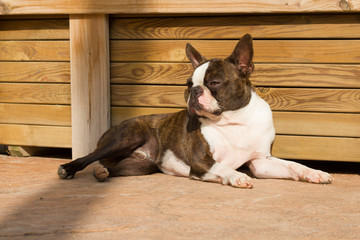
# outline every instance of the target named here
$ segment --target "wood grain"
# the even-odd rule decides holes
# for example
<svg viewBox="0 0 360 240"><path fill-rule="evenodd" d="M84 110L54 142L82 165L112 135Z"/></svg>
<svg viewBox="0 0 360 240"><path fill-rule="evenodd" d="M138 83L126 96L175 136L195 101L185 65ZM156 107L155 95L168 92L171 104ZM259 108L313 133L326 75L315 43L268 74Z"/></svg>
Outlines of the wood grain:
<svg viewBox="0 0 360 240"><path fill-rule="evenodd" d="M357 89L335 89L279 88L267 88L263 87L258 89L259 94L268 102L273 110L292 111L309 111L332 112L360 112L360 91ZM134 106L169 107L185 107L184 93L185 87L181 86L164 86L142 85L112 85L111 91L112 105L119 106Z"/></svg>
<svg viewBox="0 0 360 240"><path fill-rule="evenodd" d="M111 101L113 106L138 106L161 107L186 107L184 96L185 87L181 86L164 86L142 85L111 85Z"/></svg>
<svg viewBox="0 0 360 240"><path fill-rule="evenodd" d="M69 39L69 19L43 19L41 20L2 20L0 26L0 40L15 40L48 39Z"/></svg>
<svg viewBox="0 0 360 240"><path fill-rule="evenodd" d="M261 86L277 86L300 87L327 87L350 88L360 88L360 65L332 64L255 64L255 70L250 79L254 85ZM167 84L178 85L184 84L193 71L193 66L189 63L151 63L144 62L140 63L111 63L111 82L125 84L160 84L169 85Z"/></svg>
<svg viewBox="0 0 360 240"><path fill-rule="evenodd" d="M70 54L69 41L0 41L0 61L70 61Z"/></svg>
<svg viewBox="0 0 360 240"><path fill-rule="evenodd" d="M110 68L108 16L104 15L70 15L71 62L71 84L72 138L72 157L75 159L86 155L95 150L98 140L101 136L110 126Z"/></svg>
<svg viewBox="0 0 360 240"><path fill-rule="evenodd" d="M257 88L259 95L270 105L273 110L296 111L314 111L337 112L353 112L360 113L360 91L357 89L329 89L285 88L273 88L261 87Z"/></svg>
<svg viewBox="0 0 360 240"><path fill-rule="evenodd" d="M346 138L324 137L295 136L289 136L277 135L273 145L272 155L281 158L288 159L311 160L340 161L360 162L359 155L360 157L360 138Z"/></svg>
<svg viewBox="0 0 360 240"><path fill-rule="evenodd" d="M261 40L254 40L254 61L258 63L353 63L360 63L360 56L356 53L360 52L360 40ZM185 52L186 43L189 42L208 59L219 57L224 58L230 55L238 41L230 40L136 40L138 41L125 40L119 41L113 40L111 43L111 60L129 62L135 61L142 62L188 62Z"/></svg>
<svg viewBox="0 0 360 240"><path fill-rule="evenodd" d="M70 83L70 64L67 62L2 62L0 65L0 82L31 82L54 83Z"/></svg>
<svg viewBox="0 0 360 240"><path fill-rule="evenodd" d="M357 15L276 15L266 16L240 16L196 17L179 17L157 18L113 18L111 22L111 30L110 35L111 39L236 39L240 37L240 34L251 33L254 38L275 38L279 39L294 38L360 38L360 17Z"/></svg>
<svg viewBox="0 0 360 240"><path fill-rule="evenodd" d="M47 126L24 125L8 124L0 124L0 129L1 135L0 140L0 144L11 145L34 146L48 147L69 148L71 147L71 127Z"/></svg>
<svg viewBox="0 0 360 240"><path fill-rule="evenodd" d="M70 104L71 97L69 84L40 84L18 83L0 83L0 102L5 103L28 103L51 104Z"/></svg>
<svg viewBox="0 0 360 240"><path fill-rule="evenodd" d="M324 136L353 137L360 137L360 114L325 113L299 112L286 112L274 111L273 114L275 129L278 134ZM112 107L112 127L127 119L141 115L158 114L178 112L184 108L164 108L142 107Z"/></svg>
<svg viewBox="0 0 360 240"><path fill-rule="evenodd" d="M120 1L106 0L99 1L97 0L79 0L75 1L69 0L54 0L50 1L36 0L0 0L0 14L88 14L172 14L176 13L189 14L204 13L208 14L221 13L292 13L307 12L305 13L320 12L356 12L360 11L360 3L355 0L342 1L340 5L338 1L329 0L315 1L306 1L296 0L280 1L258 0L247 1L229 0L215 0L210 2L203 0L184 0L180 2L177 0L144 0L140 1L134 0L124 0Z"/></svg>
<svg viewBox="0 0 360 240"><path fill-rule="evenodd" d="M23 124L43 125L64 126L71 126L71 106L67 105L50 105L28 104L10 104L0 103L0 123Z"/></svg>
<svg viewBox="0 0 360 240"><path fill-rule="evenodd" d="M273 111L274 124L276 133L281 134L323 136L353 137L360 137L360 114L329 113L300 112L289 112Z"/></svg>
<svg viewBox="0 0 360 240"><path fill-rule="evenodd" d="M115 126L119 124L124 120L143 115L159 114L170 113L175 113L185 108L164 108L144 107L112 107L111 111L112 121L111 126Z"/></svg>

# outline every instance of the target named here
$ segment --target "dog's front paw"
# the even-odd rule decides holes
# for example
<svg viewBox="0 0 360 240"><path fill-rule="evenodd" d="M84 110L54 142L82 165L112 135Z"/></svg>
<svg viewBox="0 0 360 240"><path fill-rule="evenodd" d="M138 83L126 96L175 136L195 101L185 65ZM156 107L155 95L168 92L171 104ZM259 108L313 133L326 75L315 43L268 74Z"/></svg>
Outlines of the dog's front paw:
<svg viewBox="0 0 360 240"><path fill-rule="evenodd" d="M230 176L228 180L229 184L230 185L234 187L241 188L245 188L249 189L253 188L253 186L252 179L247 175L243 173L239 172L235 172Z"/></svg>
<svg viewBox="0 0 360 240"><path fill-rule="evenodd" d="M315 170L311 169L307 171L306 170L302 178L302 180L312 183L323 184L330 184L333 180L332 176L329 174L325 172L319 170Z"/></svg>
<svg viewBox="0 0 360 240"><path fill-rule="evenodd" d="M108 178L109 174L109 172L107 168L106 168L102 165L99 165L95 166L93 171L93 175L99 182L103 182Z"/></svg>
<svg viewBox="0 0 360 240"><path fill-rule="evenodd" d="M75 172L73 171L72 170L71 166L68 164L63 164L58 167L58 172L57 172L60 179L70 179L74 178Z"/></svg>

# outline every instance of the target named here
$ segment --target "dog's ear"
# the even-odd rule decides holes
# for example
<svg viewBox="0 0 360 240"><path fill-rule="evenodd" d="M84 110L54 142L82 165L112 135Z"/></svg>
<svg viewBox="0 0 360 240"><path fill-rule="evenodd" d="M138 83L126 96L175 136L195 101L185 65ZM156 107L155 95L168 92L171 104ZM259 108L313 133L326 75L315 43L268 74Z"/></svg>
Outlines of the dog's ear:
<svg viewBox="0 0 360 240"><path fill-rule="evenodd" d="M253 58L253 47L252 38L250 34L246 34L240 39L233 52L228 58L228 60L234 64L238 69L242 75L247 76L248 76L252 73L254 69Z"/></svg>
<svg viewBox="0 0 360 240"><path fill-rule="evenodd" d="M187 43L186 48L186 53L187 57L190 61L192 64L194 68L196 68L203 63L207 61L206 58L205 58L189 43Z"/></svg>

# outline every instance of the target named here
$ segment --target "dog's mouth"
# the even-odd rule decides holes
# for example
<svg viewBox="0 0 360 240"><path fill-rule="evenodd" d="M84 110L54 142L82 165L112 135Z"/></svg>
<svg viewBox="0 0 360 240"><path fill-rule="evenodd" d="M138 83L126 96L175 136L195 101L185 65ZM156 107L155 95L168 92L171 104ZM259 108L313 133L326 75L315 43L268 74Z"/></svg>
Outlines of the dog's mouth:
<svg viewBox="0 0 360 240"><path fill-rule="evenodd" d="M205 117L211 119L217 118L217 117L221 115L223 111L222 110L215 98L208 94L208 97L205 92L199 96L195 96L190 95L188 102L188 112L190 116Z"/></svg>

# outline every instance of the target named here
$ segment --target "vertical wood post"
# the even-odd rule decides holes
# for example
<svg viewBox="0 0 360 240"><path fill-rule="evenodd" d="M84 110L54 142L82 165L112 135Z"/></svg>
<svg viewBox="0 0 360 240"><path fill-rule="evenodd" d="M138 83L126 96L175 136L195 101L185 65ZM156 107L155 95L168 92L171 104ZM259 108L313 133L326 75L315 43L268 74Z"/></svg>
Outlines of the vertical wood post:
<svg viewBox="0 0 360 240"><path fill-rule="evenodd" d="M110 71L109 48L109 27L107 15L70 15L70 20L71 82L72 143L72 154L73 159L83 156L93 151L99 138L110 126Z"/></svg>

